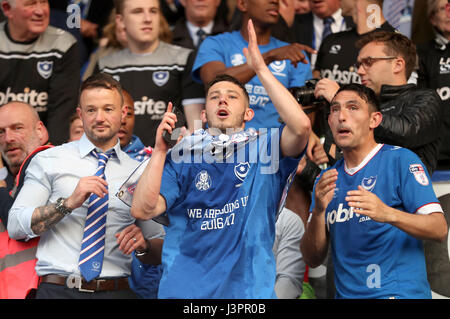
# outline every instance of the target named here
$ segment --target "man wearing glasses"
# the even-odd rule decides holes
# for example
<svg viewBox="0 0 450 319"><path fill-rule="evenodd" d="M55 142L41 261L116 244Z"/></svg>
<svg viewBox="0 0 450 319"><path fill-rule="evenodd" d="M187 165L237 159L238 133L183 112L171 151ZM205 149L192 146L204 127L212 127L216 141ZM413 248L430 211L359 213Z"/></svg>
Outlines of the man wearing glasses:
<svg viewBox="0 0 450 319"><path fill-rule="evenodd" d="M355 67L363 85L373 89L379 98L381 103L380 110L383 116L382 122L375 130L375 137L377 142L400 146L410 149L418 155L425 165L431 176L436 167L440 143L440 131L442 123L442 111L439 96L431 89L419 89L413 84L408 84L407 80L416 66L416 50L414 44L406 37L399 33L384 31L364 35L357 43L357 46L360 50ZM315 96L321 96L330 101L339 88L339 84L329 79L323 79L316 85ZM332 156L336 158L341 156L337 150Z"/></svg>

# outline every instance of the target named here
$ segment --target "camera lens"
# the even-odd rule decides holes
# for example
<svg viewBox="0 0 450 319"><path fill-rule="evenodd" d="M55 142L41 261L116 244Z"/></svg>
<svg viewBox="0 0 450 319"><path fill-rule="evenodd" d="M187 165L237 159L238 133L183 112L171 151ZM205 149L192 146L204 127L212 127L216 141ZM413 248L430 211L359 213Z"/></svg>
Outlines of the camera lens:
<svg viewBox="0 0 450 319"><path fill-rule="evenodd" d="M299 104L306 106L312 105L315 101L315 97L314 94L315 88L302 87L300 88L294 92L294 96Z"/></svg>

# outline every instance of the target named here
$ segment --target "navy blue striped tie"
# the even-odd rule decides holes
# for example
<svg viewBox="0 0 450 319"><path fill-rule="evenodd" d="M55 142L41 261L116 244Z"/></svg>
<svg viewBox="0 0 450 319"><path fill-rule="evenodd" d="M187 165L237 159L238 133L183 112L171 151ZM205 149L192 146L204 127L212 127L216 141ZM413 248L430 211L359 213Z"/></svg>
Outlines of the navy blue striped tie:
<svg viewBox="0 0 450 319"><path fill-rule="evenodd" d="M196 33L198 37L197 47L200 47L201 44L206 37L207 36L206 32L202 29L200 28Z"/></svg>
<svg viewBox="0 0 450 319"><path fill-rule="evenodd" d="M334 21L334 18L332 17L326 17L328 18L323 19L324 25L322 36L322 41L324 41L324 40L328 35L332 33L332 31L331 26Z"/></svg>
<svg viewBox="0 0 450 319"><path fill-rule="evenodd" d="M102 198L92 193L89 198L88 208L79 260L79 264L80 272L87 282L97 277L101 272L102 268L105 244L106 219L108 208L108 193ZM104 173L105 167L108 160L112 155L114 151L107 153L97 153L94 149L91 153L98 159L98 167L95 175L100 177L106 180Z"/></svg>

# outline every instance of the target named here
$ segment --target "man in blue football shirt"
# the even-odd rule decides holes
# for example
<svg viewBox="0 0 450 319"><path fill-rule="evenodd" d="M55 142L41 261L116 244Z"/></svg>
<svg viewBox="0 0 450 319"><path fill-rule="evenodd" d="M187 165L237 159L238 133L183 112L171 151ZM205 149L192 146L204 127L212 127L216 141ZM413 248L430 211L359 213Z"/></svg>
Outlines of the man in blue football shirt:
<svg viewBox="0 0 450 319"><path fill-rule="evenodd" d="M159 127L153 154L134 191L131 211L133 216L142 219L149 219L166 213L169 220L163 250L163 274L159 288L158 298L275 298L274 287L276 275L275 262L272 250L275 232L275 222L279 204L283 202L291 179L305 150L311 128L309 119L293 97L268 69L258 48L253 24L249 21L249 46L243 50L248 63L256 73L267 91L285 124L275 129L258 131L248 130L244 131L246 123L253 117L253 111L249 106L248 96L242 84L230 76L219 77L210 84L206 97L206 106L201 118L208 123L208 130L199 130L182 140L167 154L168 146L162 137L163 129L171 133L177 119L170 106Z"/></svg>
<svg viewBox="0 0 450 319"><path fill-rule="evenodd" d="M442 209L434 193L428 173L417 155L407 149L396 146L375 143L374 130L381 122L382 117L375 94L371 89L357 84L352 84L341 87L331 102L328 120L335 142L343 151L343 158L319 177L315 186L310 218L300 247L307 264L313 267L324 261L330 241L335 272L336 298L430 298L431 294L428 282L422 244L422 239L444 241L447 235L447 226Z"/></svg>

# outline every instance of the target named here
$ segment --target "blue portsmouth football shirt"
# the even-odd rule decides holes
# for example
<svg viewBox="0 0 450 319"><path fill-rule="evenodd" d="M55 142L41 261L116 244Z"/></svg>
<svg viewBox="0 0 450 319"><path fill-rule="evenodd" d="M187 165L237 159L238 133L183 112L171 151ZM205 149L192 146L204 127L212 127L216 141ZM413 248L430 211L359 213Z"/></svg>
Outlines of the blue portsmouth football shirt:
<svg viewBox="0 0 450 319"><path fill-rule="evenodd" d="M244 64L246 60L243 54L243 48L248 48L248 42L244 39L239 31L234 31L213 36L207 37L202 43L198 51L193 68L193 79L200 82L200 69L204 64L214 61L220 61L224 63L227 68ZM279 115L274 106L267 93L257 76L254 76L245 86L250 98L250 106L255 112L254 118L245 125L248 128L252 127L256 129L263 128L280 127ZM275 77L287 88L303 86L306 80L312 79L312 75L309 64L298 63L295 68L289 60L275 61L269 64L269 68ZM272 37L267 45L259 45L260 52L263 53L289 44Z"/></svg>
<svg viewBox="0 0 450 319"><path fill-rule="evenodd" d="M396 227L389 224L376 222L350 208L345 200L348 191L358 189L359 185L377 195L386 205L402 211L414 214L428 214L434 212L443 212L433 190L430 179L422 162L412 151L395 146L378 144L358 167L350 169L346 167L343 158L332 167L338 170L338 176L334 198L325 210L326 226L330 236L335 278L336 298L431 298L430 288L428 283L422 241L413 237Z"/></svg>
<svg viewBox="0 0 450 319"><path fill-rule="evenodd" d="M300 158L282 157L279 145L281 128L270 129L267 134L237 134L232 137L227 146L222 149L219 142L225 136L213 137L201 129L193 135L185 138L168 153L163 174L160 193L166 200L169 223L167 227L163 250L163 274L160 284L158 298L275 298L274 287L276 276L275 262L272 250L275 232L275 223L278 207L290 184L291 173L295 172Z"/></svg>

